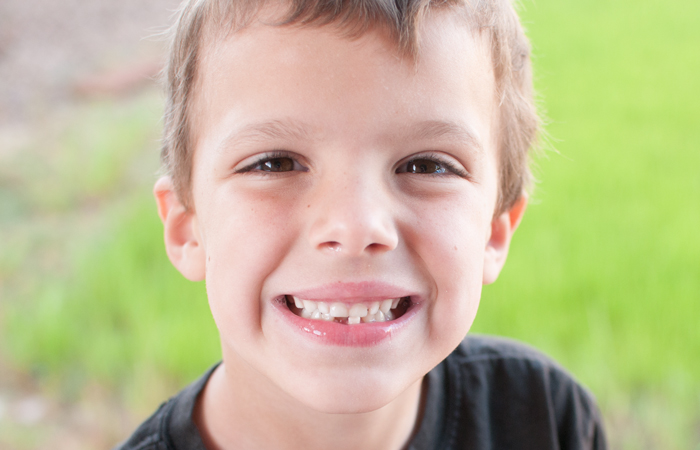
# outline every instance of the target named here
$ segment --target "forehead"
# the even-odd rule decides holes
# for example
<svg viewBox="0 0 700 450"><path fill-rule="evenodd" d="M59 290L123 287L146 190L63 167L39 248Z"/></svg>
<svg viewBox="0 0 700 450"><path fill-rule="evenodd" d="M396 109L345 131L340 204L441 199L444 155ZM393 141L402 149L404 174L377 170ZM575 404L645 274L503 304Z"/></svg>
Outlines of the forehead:
<svg viewBox="0 0 700 450"><path fill-rule="evenodd" d="M492 124L495 116L495 83L489 48L481 35L474 32L464 20L449 11L433 11L421 27L419 52L414 56L402 55L394 39L380 29L371 29L359 36L350 38L334 25L314 26L273 26L257 21L221 40L207 39L198 70L192 121L195 146L246 129L257 124L283 123L286 129L298 128L296 135L308 135L321 140L329 136L351 139L359 145L364 140L389 139L417 128L449 130L473 140L476 146L493 146Z"/></svg>

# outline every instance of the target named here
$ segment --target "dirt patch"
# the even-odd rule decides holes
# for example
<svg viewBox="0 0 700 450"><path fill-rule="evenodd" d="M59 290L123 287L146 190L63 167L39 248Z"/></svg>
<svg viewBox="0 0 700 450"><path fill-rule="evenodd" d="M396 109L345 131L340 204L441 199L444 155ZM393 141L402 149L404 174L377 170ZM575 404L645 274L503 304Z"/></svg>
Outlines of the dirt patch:
<svg viewBox="0 0 700 450"><path fill-rule="evenodd" d="M85 211L85 201L73 201L66 209L46 208L29 200L32 186L45 183L44 191L56 191L57 185L47 189L48 174L55 174L56 147L41 144L53 137L62 135L60 128L74 120L88 103L101 96L139 97L138 90L145 87L152 93L154 76L162 65L164 49L163 41L151 37L167 27L180 0L92 0L88 2L77 0L1 0L0 5L0 162L0 236L7 245L0 256L0 303L31 299L26 285L36 285L38 273L58 274L65 261L47 257L56 242L65 241L68 237L43 239L48 230L74 225L77 215L81 223L89 223L82 216L93 216L100 212ZM125 438L144 417L144 413L129 411L116 393L88 381L67 396L66 389L47 386L41 377L13 367L12 359L0 353L0 448L9 450L32 449L105 449ZM23 268L31 263L33 278L27 281ZM144 151L157 155L157 145L153 137L154 146ZM42 177L41 167L48 170Z"/></svg>
<svg viewBox="0 0 700 450"><path fill-rule="evenodd" d="M95 74L112 71L123 72L130 67L144 67L150 63L152 67L144 76L153 74L152 66L162 60L163 42L152 37L168 26L180 0L92 0L88 2L77 0L64 0L59 2L48 0L4 0L0 5L0 114L0 123L13 124L49 114L63 104L76 101L76 86L94 78Z"/></svg>

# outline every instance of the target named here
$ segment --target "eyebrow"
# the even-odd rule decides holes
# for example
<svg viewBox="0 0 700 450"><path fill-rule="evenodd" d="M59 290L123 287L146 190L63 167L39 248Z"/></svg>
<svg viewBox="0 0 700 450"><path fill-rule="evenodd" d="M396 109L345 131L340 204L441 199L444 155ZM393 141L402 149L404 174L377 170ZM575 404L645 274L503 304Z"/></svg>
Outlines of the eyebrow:
<svg viewBox="0 0 700 450"><path fill-rule="evenodd" d="M220 149L230 148L245 142L264 141L268 139L303 141L317 140L313 138L313 130L310 125L290 119L281 119L249 124L233 131L221 142ZM467 144L479 153L484 147L480 140L470 127L452 121L440 120L426 120L404 127L401 133L403 139L414 141L445 139Z"/></svg>
<svg viewBox="0 0 700 450"><path fill-rule="evenodd" d="M312 140L312 134L309 126L293 120L286 119L284 120L275 120L249 124L233 131L221 142L220 149L230 148L245 142L251 142L264 141L270 139L305 141Z"/></svg>
<svg viewBox="0 0 700 450"><path fill-rule="evenodd" d="M446 139L466 144L470 147L479 152L483 151L483 146L477 134L470 129L467 125L462 125L456 122L440 120L429 120L420 122L410 127L409 137L413 140L427 140Z"/></svg>

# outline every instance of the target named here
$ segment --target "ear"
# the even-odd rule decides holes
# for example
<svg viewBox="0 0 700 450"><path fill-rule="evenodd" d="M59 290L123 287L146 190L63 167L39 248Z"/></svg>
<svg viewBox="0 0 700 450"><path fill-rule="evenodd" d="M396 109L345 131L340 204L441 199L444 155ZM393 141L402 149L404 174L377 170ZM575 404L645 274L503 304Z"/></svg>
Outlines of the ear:
<svg viewBox="0 0 700 450"><path fill-rule="evenodd" d="M527 203L527 195L523 194L509 210L493 218L491 225L491 232L490 237L486 245L484 261L483 284L489 284L495 282L499 274L505 263L507 256L511 239L523 216Z"/></svg>
<svg viewBox="0 0 700 450"><path fill-rule="evenodd" d="M159 215L163 223L166 252L173 265L188 279L192 281L202 281L205 277L205 264L206 254L198 227L196 214L187 210L178 197L175 191L174 186L170 177L166 176L159 178L154 187L154 194L156 199Z"/></svg>

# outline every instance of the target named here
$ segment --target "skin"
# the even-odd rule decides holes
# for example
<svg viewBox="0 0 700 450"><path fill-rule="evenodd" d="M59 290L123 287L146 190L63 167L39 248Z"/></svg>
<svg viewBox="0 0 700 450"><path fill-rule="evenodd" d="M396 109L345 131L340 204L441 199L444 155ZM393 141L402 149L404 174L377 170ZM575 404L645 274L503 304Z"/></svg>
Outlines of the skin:
<svg viewBox="0 0 700 450"><path fill-rule="evenodd" d="M435 13L423 25L421 51L417 61L399 57L395 44L378 29L350 41L332 27L272 27L258 22L209 48L200 65L197 100L193 108L195 144L192 190L195 209L187 210L179 201L168 176L157 181L155 193L164 227L167 253L175 266L190 280L206 280L210 306L221 336L223 364L215 371L197 405L195 419L208 448L398 449L404 447L419 423L422 378L460 343L474 320L483 284L495 281L505 261L510 241L526 206L525 196L509 211L494 217L498 183L496 144L498 124L494 77L487 45L452 13ZM274 298L293 291L338 282L380 281L410 288L424 299L418 312L399 333L375 345L363 347L324 345L299 335L274 308ZM265 163L280 164L286 171L266 172ZM415 173L411 170L422 165L438 173Z"/></svg>

